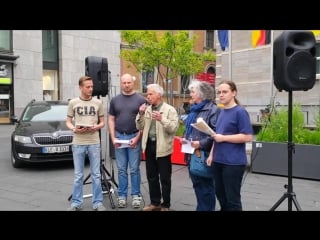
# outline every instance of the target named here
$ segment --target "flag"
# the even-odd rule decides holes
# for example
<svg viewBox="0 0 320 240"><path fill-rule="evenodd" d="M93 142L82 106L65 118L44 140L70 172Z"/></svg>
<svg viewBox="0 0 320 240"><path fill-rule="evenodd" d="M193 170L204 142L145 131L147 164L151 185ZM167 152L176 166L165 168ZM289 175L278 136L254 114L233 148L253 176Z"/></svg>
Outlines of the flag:
<svg viewBox="0 0 320 240"><path fill-rule="evenodd" d="M320 30L311 30L312 33L313 31L314 36L316 36L320 35Z"/></svg>
<svg viewBox="0 0 320 240"><path fill-rule="evenodd" d="M229 47L228 36L228 30L218 30L218 38L221 48L222 51L225 51L226 47Z"/></svg>
<svg viewBox="0 0 320 240"><path fill-rule="evenodd" d="M271 38L271 30L253 30L252 33L252 47L261 46L261 45L270 44Z"/></svg>

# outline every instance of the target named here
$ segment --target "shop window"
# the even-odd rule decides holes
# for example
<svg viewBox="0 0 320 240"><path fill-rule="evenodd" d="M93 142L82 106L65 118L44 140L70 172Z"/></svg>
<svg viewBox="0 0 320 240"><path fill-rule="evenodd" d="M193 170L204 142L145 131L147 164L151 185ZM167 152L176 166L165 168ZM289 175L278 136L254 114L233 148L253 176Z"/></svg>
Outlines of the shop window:
<svg viewBox="0 0 320 240"><path fill-rule="evenodd" d="M58 86L57 77L57 71L51 70L43 70L43 100L58 100L58 91L57 84Z"/></svg>

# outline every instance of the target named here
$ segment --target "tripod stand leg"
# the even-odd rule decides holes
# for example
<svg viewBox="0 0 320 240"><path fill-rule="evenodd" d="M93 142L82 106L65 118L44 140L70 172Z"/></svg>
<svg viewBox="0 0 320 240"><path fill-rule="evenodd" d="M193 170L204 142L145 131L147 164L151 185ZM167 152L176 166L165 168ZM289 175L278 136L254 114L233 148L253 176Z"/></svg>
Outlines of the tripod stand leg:
<svg viewBox="0 0 320 240"><path fill-rule="evenodd" d="M110 183L109 184L109 180L106 175L109 174L107 170L103 164L101 162L101 182L102 190L107 192L106 193L108 194L110 202L112 209L116 208L115 207L115 206L112 196L114 189L111 189L112 187Z"/></svg>
<svg viewBox="0 0 320 240"><path fill-rule="evenodd" d="M297 210L300 211L302 210L297 200L295 194L294 196L293 194L292 199Z"/></svg>
<svg viewBox="0 0 320 240"><path fill-rule="evenodd" d="M113 174L111 175L102 163L102 172L106 174L109 178L109 182L110 180L117 188L118 186L118 185L115 180Z"/></svg>
<svg viewBox="0 0 320 240"><path fill-rule="evenodd" d="M89 173L85 179L84 178L83 185L87 184L87 180L90 178L91 174ZM72 194L68 197L68 201L70 201L72 198Z"/></svg>
<svg viewBox="0 0 320 240"><path fill-rule="evenodd" d="M286 193L272 206L273 207L269 210L272 211L274 211L284 200L288 197Z"/></svg>
<svg viewBox="0 0 320 240"><path fill-rule="evenodd" d="M302 210L296 198L296 197L295 193L288 193L288 192L284 194L274 205L270 210L270 211L274 211L287 197L288 199L288 207L289 205L288 210L291 211L292 209L292 200L294 204L297 210L297 211L301 211Z"/></svg>

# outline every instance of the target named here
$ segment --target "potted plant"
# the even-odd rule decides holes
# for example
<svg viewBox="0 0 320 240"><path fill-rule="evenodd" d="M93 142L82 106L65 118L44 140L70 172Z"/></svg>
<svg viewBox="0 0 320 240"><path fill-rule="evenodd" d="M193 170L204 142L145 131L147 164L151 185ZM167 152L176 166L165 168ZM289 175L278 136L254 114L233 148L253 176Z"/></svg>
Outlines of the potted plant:
<svg viewBox="0 0 320 240"><path fill-rule="evenodd" d="M288 143L288 113L286 108L282 108L277 112L271 113L268 118L264 121L264 125L258 133L256 137L256 141L252 141L251 166L252 172L288 176L288 152L292 150L292 176L296 177L320 180L320 126L319 115L318 115L315 128L313 130L305 128L304 119L304 115L299 104L295 104L293 107L292 116L292 145Z"/></svg>

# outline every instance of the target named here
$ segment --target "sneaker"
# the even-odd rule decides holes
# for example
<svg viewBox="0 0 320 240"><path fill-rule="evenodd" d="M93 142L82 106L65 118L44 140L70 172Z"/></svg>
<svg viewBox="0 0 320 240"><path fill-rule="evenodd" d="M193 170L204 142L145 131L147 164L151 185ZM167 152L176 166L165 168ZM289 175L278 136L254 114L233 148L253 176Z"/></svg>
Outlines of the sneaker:
<svg viewBox="0 0 320 240"><path fill-rule="evenodd" d="M132 198L132 207L135 208L140 208L142 200L142 197L138 195L133 195Z"/></svg>
<svg viewBox="0 0 320 240"><path fill-rule="evenodd" d="M126 208L127 202L126 204L126 199L124 198L118 198L118 207L121 208Z"/></svg>
<svg viewBox="0 0 320 240"><path fill-rule="evenodd" d="M101 204L96 208L93 210L98 211L106 211L107 209L103 206L105 205Z"/></svg>
<svg viewBox="0 0 320 240"><path fill-rule="evenodd" d="M70 205L72 206L68 208L67 211L81 211L82 209L82 207L80 206L76 206Z"/></svg>

